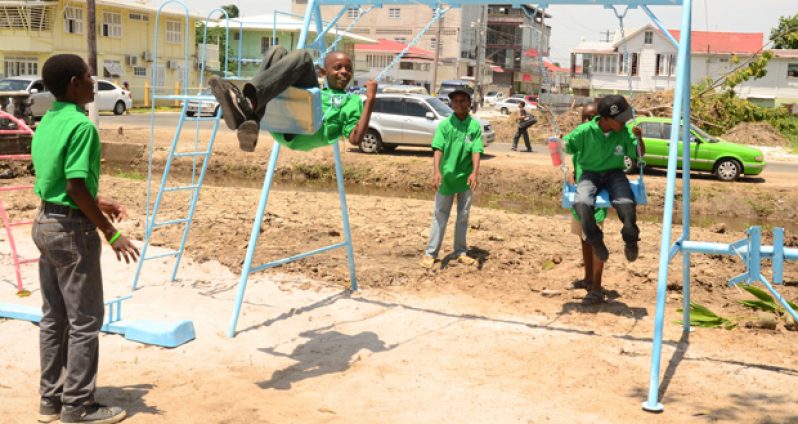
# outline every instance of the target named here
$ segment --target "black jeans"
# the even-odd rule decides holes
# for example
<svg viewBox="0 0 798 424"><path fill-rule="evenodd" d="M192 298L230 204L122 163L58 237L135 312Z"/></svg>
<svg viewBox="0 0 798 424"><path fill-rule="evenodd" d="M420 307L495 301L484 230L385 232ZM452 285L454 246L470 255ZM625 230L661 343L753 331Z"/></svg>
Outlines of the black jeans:
<svg viewBox="0 0 798 424"><path fill-rule="evenodd" d="M520 136L523 136L525 146L528 150L532 150L530 143L528 134L527 129L523 129L519 126L513 138L512 145L513 148L517 148Z"/></svg>
<svg viewBox="0 0 798 424"><path fill-rule="evenodd" d="M583 171L577 186L573 206L579 216L587 242L592 244L603 240L603 232L598 227L595 220L595 197L599 190L606 188L609 194L611 203L623 224L621 232L624 243L636 243L639 239L639 229L636 223L636 205L627 177L621 169L603 172L597 172Z"/></svg>
<svg viewBox="0 0 798 424"><path fill-rule="evenodd" d="M268 102L281 93L288 87L293 86L305 88L318 87L318 81L316 75L315 66L312 58L306 50L297 50L289 53L286 49L280 46L271 46L267 52L257 74L249 82L245 84L243 93L248 97L256 99L255 110L256 120L259 121L263 118Z"/></svg>
<svg viewBox="0 0 798 424"><path fill-rule="evenodd" d="M40 252L39 271L43 305L42 309L43 315L40 325L40 362L41 368L40 393L42 397L60 399L64 404L77 405L93 402L94 398L99 355L99 332L102 325L104 312L102 279L100 263L101 249L101 239L94 224L83 216L69 216L46 214L40 209L33 223L32 232L33 239Z"/></svg>

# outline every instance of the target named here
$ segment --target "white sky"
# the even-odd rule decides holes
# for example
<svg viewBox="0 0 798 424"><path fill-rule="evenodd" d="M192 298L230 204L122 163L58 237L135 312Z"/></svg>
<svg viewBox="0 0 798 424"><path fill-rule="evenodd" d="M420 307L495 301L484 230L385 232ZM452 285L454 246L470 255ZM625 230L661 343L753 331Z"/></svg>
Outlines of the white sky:
<svg viewBox="0 0 798 424"><path fill-rule="evenodd" d="M760 0L756 3L749 0L693 0L693 30L752 32L764 32L763 40L767 40L771 29L777 25L779 17L798 14L798 0ZM553 6L547 11L554 17L547 22L552 26L552 59L564 66L569 62L569 50L575 46L583 39L590 41L600 41L603 37L602 31L616 31L619 23L611 10L606 10L599 6ZM282 11L290 11L291 0L192 0L189 7L204 14L222 4L236 4L243 16L270 13L275 9ZM678 29L680 25L682 7L650 7L656 16L669 28ZM632 8L627 15L624 26L630 30L651 22L642 10ZM159 4L157 0L149 3ZM386 0L386 6L391 0Z"/></svg>

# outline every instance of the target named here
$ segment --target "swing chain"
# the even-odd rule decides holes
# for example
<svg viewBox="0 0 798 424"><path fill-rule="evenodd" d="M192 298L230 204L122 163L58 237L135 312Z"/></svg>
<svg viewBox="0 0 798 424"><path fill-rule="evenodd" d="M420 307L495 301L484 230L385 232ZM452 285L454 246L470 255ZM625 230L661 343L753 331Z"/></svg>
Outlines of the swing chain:
<svg viewBox="0 0 798 424"><path fill-rule="evenodd" d="M323 60L326 55L335 50L335 49L339 43L344 37L362 18L364 16L373 10L376 7L372 6L364 10L358 6L358 16L341 32L339 32L337 36L331 45L320 54L320 60Z"/></svg>
<svg viewBox="0 0 798 424"><path fill-rule="evenodd" d="M388 71L395 67L409 50L418 43L421 39L431 27L435 23L441 19L451 8L442 9L440 2L434 10L432 19L422 29L406 46L401 52L397 54L391 62L374 78L377 82L381 82L382 78L384 78Z"/></svg>
<svg viewBox="0 0 798 424"><path fill-rule="evenodd" d="M624 51L624 70L627 76L628 91L630 99L630 107L632 111L632 119L636 120L636 112L634 106L634 97L632 77L632 73L630 67L629 68L630 57L627 44L624 42L625 36L624 19L630 8L628 5L624 10L623 13L619 13L613 4L612 9L619 22L619 30ZM640 169L641 175L646 164L643 158L641 146L637 142L637 164Z"/></svg>

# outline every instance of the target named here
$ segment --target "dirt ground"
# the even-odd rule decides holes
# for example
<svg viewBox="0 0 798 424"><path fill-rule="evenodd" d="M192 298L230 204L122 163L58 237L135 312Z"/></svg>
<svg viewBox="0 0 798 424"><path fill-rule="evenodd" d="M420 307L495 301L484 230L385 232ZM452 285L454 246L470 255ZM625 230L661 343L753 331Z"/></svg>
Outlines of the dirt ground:
<svg viewBox="0 0 798 424"><path fill-rule="evenodd" d="M651 415L639 410L647 390L661 225L643 220L640 260L631 264L624 261L617 219L611 216L605 229L611 256L603 277L611 301L591 307L580 303L585 292L568 289L582 274L578 238L570 233L568 217L556 208L560 176L541 158L514 153L488 155L483 163L480 207L472 208L468 242L479 265L466 266L445 260L429 272L417 266L428 234L432 211L429 153L399 150L393 155L369 156L346 150L343 156L351 193L348 200L360 291L351 296L340 294L349 284L344 251L331 252L257 274L248 291L240 335L232 341L224 338L237 278L245 253L270 145L264 139L255 154L240 153L230 132L220 133L186 248L188 257L177 283L168 283L171 261L146 262L144 288L135 295L146 300L130 312L149 312L173 319L190 317L198 328L198 340L171 351L147 347L104 335L99 396L121 403L134 413L129 422L374 422L378 413L382 422L541 422L564 423L697 422L798 423L798 344L792 342L798 334L779 321L775 329L760 329L756 313L736 303L751 296L725 282L745 270L739 259L693 254L691 299L740 324L734 330L700 329L691 334L688 345L680 342L681 261L675 258L669 271L662 371L665 414ZM284 150L276 177L286 186L272 192L254 263L261 263L342 240L337 194L329 191L332 153L326 150L303 155ZM692 228L692 239L727 243L745 236L726 220L767 218L773 224L796 222L795 176L765 171L764 177L730 184L695 176L693 214L714 216L707 228ZM0 356L4 368L0 394L10 401L0 414L2 422L31 422L36 403L36 331L29 324L0 320L0 336L17 342ZM114 170L101 179L102 191L121 200L132 213L123 230L137 239L143 238L146 183L140 179L147 159L133 158L127 164L105 164ZM106 251L110 293L123 294L130 283L133 269L115 264ZM30 216L37 203L31 194L4 195L3 200L14 217ZM653 201L640 212L659 218L665 179L656 173L646 180ZM158 221L186 216L187 194L169 194ZM157 231L152 245L176 249L182 234L176 226ZM798 266L788 262L781 294L798 300ZM13 279L7 250L2 250L3 284L2 302L13 302ZM143 142L143 130L102 133L106 141ZM167 137L161 135L156 146L156 169L163 162ZM798 246L798 234L787 232L787 245ZM441 254L451 253L451 227ZM35 287L35 272L27 271L27 280ZM28 234L19 231L22 245ZM33 181L30 176L10 181ZM180 165L185 180L187 165Z"/></svg>

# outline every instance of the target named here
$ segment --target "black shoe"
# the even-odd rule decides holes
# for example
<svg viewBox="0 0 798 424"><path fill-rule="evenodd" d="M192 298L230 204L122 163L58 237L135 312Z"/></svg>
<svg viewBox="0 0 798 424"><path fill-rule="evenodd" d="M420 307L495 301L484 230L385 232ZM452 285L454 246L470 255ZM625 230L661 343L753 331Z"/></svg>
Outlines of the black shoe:
<svg viewBox="0 0 798 424"><path fill-rule="evenodd" d="M236 131L237 137L239 142L239 146L242 151L250 152L254 151L257 143L259 132L259 123L254 120L246 120L239 125Z"/></svg>
<svg viewBox="0 0 798 424"><path fill-rule="evenodd" d="M511 147L512 152L513 151L517 151L517 148L515 147Z"/></svg>
<svg viewBox="0 0 798 424"><path fill-rule="evenodd" d="M600 241L590 243L591 247L593 248L593 252L596 257L602 262L607 262L609 255L608 249L603 241L599 240Z"/></svg>
<svg viewBox="0 0 798 424"><path fill-rule="evenodd" d="M530 148L531 149L526 149L523 151L528 152L532 152L534 151Z"/></svg>
<svg viewBox="0 0 798 424"><path fill-rule="evenodd" d="M62 406L60 399L54 398L48 398L42 397L40 403L38 422L43 423L49 423L58 420L61 412Z"/></svg>
<svg viewBox="0 0 798 424"><path fill-rule="evenodd" d="M126 411L118 407L109 407L96 403L91 404L75 406L64 405L60 417L61 423L81 423L104 424L112 424L122 421L126 416Z"/></svg>
<svg viewBox="0 0 798 424"><path fill-rule="evenodd" d="M220 105L222 112L222 116L227 126L232 130L236 129L254 114L250 102L235 85L214 75L209 81L212 93Z"/></svg>
<svg viewBox="0 0 798 424"><path fill-rule="evenodd" d="M626 243L624 251L626 259L630 262L634 262L638 258L639 250L637 241L632 243Z"/></svg>

